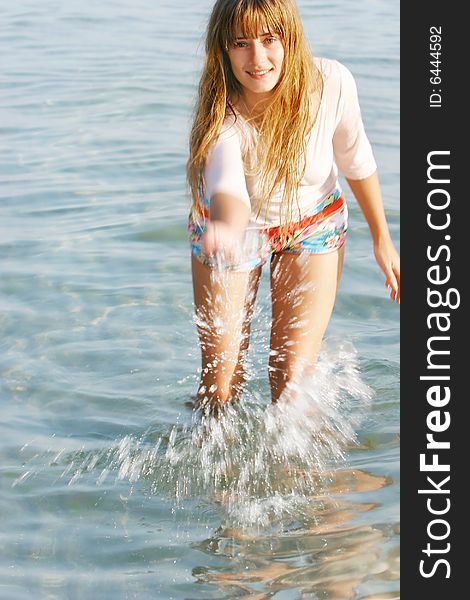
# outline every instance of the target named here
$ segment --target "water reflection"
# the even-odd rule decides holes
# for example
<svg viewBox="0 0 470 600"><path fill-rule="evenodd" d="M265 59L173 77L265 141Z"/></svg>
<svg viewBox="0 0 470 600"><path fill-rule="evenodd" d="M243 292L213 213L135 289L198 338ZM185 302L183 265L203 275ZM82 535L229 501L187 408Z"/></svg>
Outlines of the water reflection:
<svg viewBox="0 0 470 600"><path fill-rule="evenodd" d="M213 537L195 545L202 552L231 559L226 566L210 568L201 566L194 569L193 574L200 581L223 590L226 598L235 597L270 598L283 590L296 590L301 598L327 598L333 600L345 600L351 598L398 598L398 592L368 596L358 595L358 587L373 576L378 581L398 581L399 576L396 550L384 551L384 544L395 534L388 526L354 525L361 513L371 512L380 505L372 502L358 502L341 498L341 494L367 492L378 490L391 483L387 478L362 471L343 469L334 474L331 485L321 497L311 496L296 520L285 527L283 531L267 535L244 528L220 528Z"/></svg>
<svg viewBox="0 0 470 600"><path fill-rule="evenodd" d="M213 536L191 545L195 552L192 573L197 581L227 598L244 596L268 598L285 592L289 597L341 599L366 598L388 598L380 592L390 592L391 582L398 581L397 530L388 523L381 523L380 491L394 482L389 478L364 469L347 467L351 449L359 456L384 442L387 447L397 445L397 439L367 440L359 444L355 429L367 411L372 395L355 368L355 352L343 344L324 353L311 380L304 380L291 403L268 405L252 389L249 398L229 407L217 417L192 413L187 422L162 430L162 426L99 445L95 440L77 450L62 446L60 440L41 455L33 446L24 448L25 471L13 484L21 485L42 471L57 472L57 481L73 486L85 478L99 486L106 483L129 481L132 493L137 483L150 497L166 495L176 509L197 498L208 508L219 524ZM199 552L218 560L195 566Z"/></svg>

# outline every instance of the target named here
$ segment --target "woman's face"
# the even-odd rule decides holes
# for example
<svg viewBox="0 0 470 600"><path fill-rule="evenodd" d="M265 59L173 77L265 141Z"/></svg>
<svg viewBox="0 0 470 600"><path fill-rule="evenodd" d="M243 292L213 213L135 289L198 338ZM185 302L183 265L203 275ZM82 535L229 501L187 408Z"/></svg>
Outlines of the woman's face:
<svg viewBox="0 0 470 600"><path fill-rule="evenodd" d="M269 96L279 80L284 58L284 45L279 35L270 33L267 29L258 33L258 37L254 39L244 38L241 33L237 31L236 40L228 50L228 54L233 74L242 86L245 100L252 105L258 101Z"/></svg>

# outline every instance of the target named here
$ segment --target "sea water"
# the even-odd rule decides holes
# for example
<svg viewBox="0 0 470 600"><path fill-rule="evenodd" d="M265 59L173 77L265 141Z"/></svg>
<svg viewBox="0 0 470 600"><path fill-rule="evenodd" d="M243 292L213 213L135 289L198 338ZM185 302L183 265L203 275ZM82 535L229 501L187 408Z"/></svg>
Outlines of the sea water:
<svg viewBox="0 0 470 600"><path fill-rule="evenodd" d="M0 52L3 76L0 82L0 398L2 417L0 428L0 598L9 598L265 598L391 599L399 597L398 544L399 535L398 308L387 297L383 277L374 261L368 229L355 202L349 194L350 220L344 272L335 309L315 373L305 375L292 403L271 405L267 373L270 315L268 270L263 273L255 311L246 390L241 400L216 419L192 412L200 359L194 316L186 225L189 200L185 180L188 134L202 57L204 26L211 3L157 2L21 1L0 8ZM313 53L343 61L356 76L364 121L378 162L388 219L396 243L399 235L398 114L398 5L381 0L322 2L301 0L298 4Z"/></svg>

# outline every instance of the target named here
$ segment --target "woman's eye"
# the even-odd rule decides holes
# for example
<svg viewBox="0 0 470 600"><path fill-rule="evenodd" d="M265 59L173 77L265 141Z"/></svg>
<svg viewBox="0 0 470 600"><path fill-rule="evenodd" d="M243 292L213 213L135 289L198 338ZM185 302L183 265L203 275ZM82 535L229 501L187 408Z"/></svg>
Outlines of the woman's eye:
<svg viewBox="0 0 470 600"><path fill-rule="evenodd" d="M245 48L249 47L249 43L246 41L235 41L233 44L233 48ZM262 43L266 45L270 45L273 44L278 41L278 37L269 37L264 39Z"/></svg>

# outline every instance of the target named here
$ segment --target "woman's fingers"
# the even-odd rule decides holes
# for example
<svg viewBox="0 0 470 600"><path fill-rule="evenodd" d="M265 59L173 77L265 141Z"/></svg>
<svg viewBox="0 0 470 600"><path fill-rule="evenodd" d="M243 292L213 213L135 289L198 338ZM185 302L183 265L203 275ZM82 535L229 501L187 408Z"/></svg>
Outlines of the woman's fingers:
<svg viewBox="0 0 470 600"><path fill-rule="evenodd" d="M205 232L202 239L201 248L202 254L208 257L213 257L217 255L226 260L235 260L239 249L242 232L223 222L219 221L211 221L207 223Z"/></svg>
<svg viewBox="0 0 470 600"><path fill-rule="evenodd" d="M390 298L400 304L400 258L391 240L386 240L385 242L381 242L374 245L374 253L378 264L382 270L385 276L385 285L390 291Z"/></svg>
<svg viewBox="0 0 470 600"><path fill-rule="evenodd" d="M395 298L398 304L400 303L400 293L401 289L400 280L400 268L399 264L397 265L394 264L392 267L394 272L397 284L397 289L396 298Z"/></svg>
<svg viewBox="0 0 470 600"><path fill-rule="evenodd" d="M217 229L210 221L207 225L206 230L203 236L201 246L201 250L204 255L209 256L213 255L217 251L218 243Z"/></svg>
<svg viewBox="0 0 470 600"><path fill-rule="evenodd" d="M385 270L386 280L385 284L388 289L390 289L390 298L400 304L400 274L399 267L393 264L389 264Z"/></svg>

